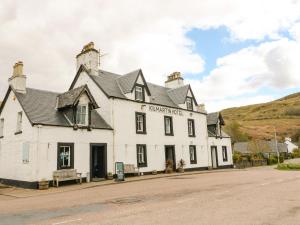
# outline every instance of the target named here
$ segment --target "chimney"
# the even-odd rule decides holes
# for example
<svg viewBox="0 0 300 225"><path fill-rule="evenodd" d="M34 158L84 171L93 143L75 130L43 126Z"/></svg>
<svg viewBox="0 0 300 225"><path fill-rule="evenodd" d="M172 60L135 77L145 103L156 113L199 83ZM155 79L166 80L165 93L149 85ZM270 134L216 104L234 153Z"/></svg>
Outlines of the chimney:
<svg viewBox="0 0 300 225"><path fill-rule="evenodd" d="M99 56L100 56L99 51L94 48L94 44L92 41L84 46L81 52L76 56L77 62L76 72L82 64L83 65L84 65L92 75L97 75L100 63Z"/></svg>
<svg viewBox="0 0 300 225"><path fill-rule="evenodd" d="M207 113L206 109L205 108L205 104L200 104L197 106L197 110L198 112Z"/></svg>
<svg viewBox="0 0 300 225"><path fill-rule="evenodd" d="M181 73L179 72L173 72L172 74L168 76L168 80L165 83L165 87L170 88L175 88L180 87L184 85L184 80L181 76Z"/></svg>
<svg viewBox="0 0 300 225"><path fill-rule="evenodd" d="M23 62L20 61L16 63L15 64L13 67L13 73L12 77L10 77L8 81L10 86L14 89L14 91L21 93L26 93L26 77L23 73Z"/></svg>

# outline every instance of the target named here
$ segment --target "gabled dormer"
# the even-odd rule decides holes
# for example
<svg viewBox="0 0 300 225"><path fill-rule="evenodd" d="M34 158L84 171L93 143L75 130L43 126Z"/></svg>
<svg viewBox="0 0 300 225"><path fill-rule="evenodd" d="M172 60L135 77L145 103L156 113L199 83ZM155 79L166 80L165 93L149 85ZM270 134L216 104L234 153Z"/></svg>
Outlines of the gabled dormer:
<svg viewBox="0 0 300 225"><path fill-rule="evenodd" d="M141 69L137 70L129 73L122 76L117 79L117 82L124 95L129 99L134 100L140 102L149 102L151 94Z"/></svg>
<svg viewBox="0 0 300 225"><path fill-rule="evenodd" d="M169 89L167 92L172 101L177 105L182 108L185 109L192 111L197 111L197 103L191 88L190 85L186 85L175 88Z"/></svg>
<svg viewBox="0 0 300 225"><path fill-rule="evenodd" d="M207 124L209 135L209 136L222 137L224 133L222 131L222 126L226 125L225 124L225 123L221 114L222 113L216 112L214 113L209 113L207 116Z"/></svg>
<svg viewBox="0 0 300 225"><path fill-rule="evenodd" d="M81 127L90 127L91 123L91 114L93 109L99 108L90 91L87 86L88 85L84 85L77 88L68 91L64 93L57 96L57 110L63 113L68 121L73 124L74 128Z"/></svg>

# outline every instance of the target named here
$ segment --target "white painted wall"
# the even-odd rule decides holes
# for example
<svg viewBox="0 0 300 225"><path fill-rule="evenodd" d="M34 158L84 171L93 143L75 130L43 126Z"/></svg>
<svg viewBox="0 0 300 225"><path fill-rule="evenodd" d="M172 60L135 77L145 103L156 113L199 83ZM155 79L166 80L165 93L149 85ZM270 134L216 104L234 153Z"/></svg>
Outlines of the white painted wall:
<svg viewBox="0 0 300 225"><path fill-rule="evenodd" d="M0 178L19 180L34 181L36 176L35 172L37 159L36 158L36 134L35 130L31 125L20 105L13 91L11 91L6 102L2 112L0 118L4 118L4 126L3 135L4 137L0 139L1 148L0 157ZM29 163L23 163L22 153L23 143L29 142ZM17 114L22 111L22 133L15 135L17 124Z"/></svg>
<svg viewBox="0 0 300 225"><path fill-rule="evenodd" d="M211 150L211 146L216 146L217 148L218 160L218 164L219 166L223 166L232 165L233 163L232 157L232 153L231 138L222 138L208 137L208 148L210 152ZM222 150L222 146L226 146L227 147L227 151L228 161L226 162L223 161ZM210 164L211 166L211 155L209 152Z"/></svg>

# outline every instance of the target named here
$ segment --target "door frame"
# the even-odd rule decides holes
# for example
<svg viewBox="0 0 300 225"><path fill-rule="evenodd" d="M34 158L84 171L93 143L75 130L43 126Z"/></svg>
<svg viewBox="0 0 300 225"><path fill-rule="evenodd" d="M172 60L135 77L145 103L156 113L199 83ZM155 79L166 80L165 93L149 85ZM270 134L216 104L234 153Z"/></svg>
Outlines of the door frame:
<svg viewBox="0 0 300 225"><path fill-rule="evenodd" d="M93 176L92 178L93 173L92 168L92 161L93 163L92 156L93 158L92 150L94 146L103 147L105 148L103 148L104 154L103 152L104 162L104 178L106 178L107 170L107 144L105 143L90 143L90 165L89 163L90 169L90 180L92 180Z"/></svg>
<svg viewBox="0 0 300 225"><path fill-rule="evenodd" d="M215 169L219 167L218 158L218 153L217 146L213 145L212 147L211 145L211 164L213 169ZM216 168L213 167L213 148L215 150L216 162Z"/></svg>
<svg viewBox="0 0 300 225"><path fill-rule="evenodd" d="M176 171L176 155L175 151L176 153L175 149L175 145L165 145L165 163L167 160L167 151L166 151L168 147L172 147L173 162L173 170Z"/></svg>

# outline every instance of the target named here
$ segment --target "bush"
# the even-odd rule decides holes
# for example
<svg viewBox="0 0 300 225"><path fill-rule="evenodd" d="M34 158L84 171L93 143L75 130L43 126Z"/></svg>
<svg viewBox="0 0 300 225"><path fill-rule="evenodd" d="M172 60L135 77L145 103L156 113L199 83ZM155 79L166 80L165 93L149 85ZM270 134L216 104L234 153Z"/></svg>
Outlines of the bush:
<svg viewBox="0 0 300 225"><path fill-rule="evenodd" d="M278 157L274 155L271 155L269 159L268 160L268 165L273 165L278 163ZM281 154L279 157L279 163L283 163L284 162L284 158Z"/></svg>
<svg viewBox="0 0 300 225"><path fill-rule="evenodd" d="M233 154L232 158L233 156L233 163L235 163L239 162L243 160L242 154L240 152L236 151L234 151Z"/></svg>
<svg viewBox="0 0 300 225"><path fill-rule="evenodd" d="M292 155L293 158L300 158L300 149L294 149Z"/></svg>

